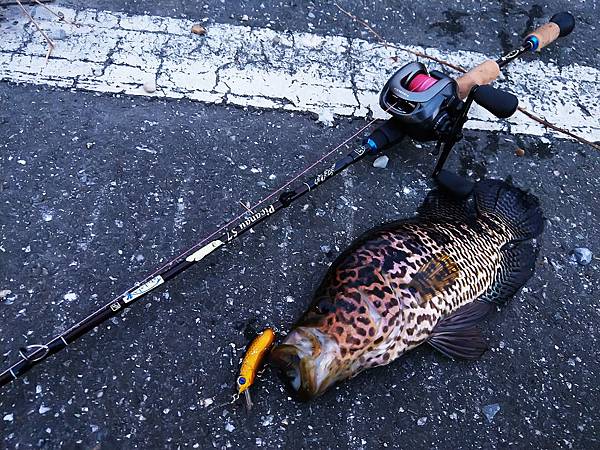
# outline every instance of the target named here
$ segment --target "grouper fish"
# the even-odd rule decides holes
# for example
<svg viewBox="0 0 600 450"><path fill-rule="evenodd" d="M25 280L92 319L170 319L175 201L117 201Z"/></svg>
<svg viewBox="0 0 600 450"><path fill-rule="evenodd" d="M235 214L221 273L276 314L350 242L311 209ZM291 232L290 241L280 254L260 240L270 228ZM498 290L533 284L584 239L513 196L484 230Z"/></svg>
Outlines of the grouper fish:
<svg viewBox="0 0 600 450"><path fill-rule="evenodd" d="M392 222L367 231L350 245L334 262L316 291L310 307L285 338L271 353L270 359L299 399L308 400L320 395L337 382L355 376L366 369L388 364L415 347L426 343L451 358L478 359L488 347L476 324L498 305L502 305L516 293L532 275L539 247L537 238L543 231L543 217L537 198L501 180L484 180L474 184L460 196L440 186L426 197L415 218Z"/></svg>

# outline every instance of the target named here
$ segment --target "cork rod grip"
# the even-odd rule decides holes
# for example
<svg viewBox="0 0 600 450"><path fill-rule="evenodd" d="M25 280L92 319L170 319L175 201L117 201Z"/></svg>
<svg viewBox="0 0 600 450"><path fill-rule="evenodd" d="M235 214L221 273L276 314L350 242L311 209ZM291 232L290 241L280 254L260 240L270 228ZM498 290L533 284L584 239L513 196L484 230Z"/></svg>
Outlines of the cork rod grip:
<svg viewBox="0 0 600 450"><path fill-rule="evenodd" d="M540 50L550 44L554 41L559 37L561 33L561 29L558 24L552 22L548 22L535 30L534 32L527 36L527 38L534 36L540 42L536 50Z"/></svg>
<svg viewBox="0 0 600 450"><path fill-rule="evenodd" d="M457 79L459 98L464 99L475 85L487 85L494 81L500 75L500 69L497 63L492 60L487 60L473 68Z"/></svg>

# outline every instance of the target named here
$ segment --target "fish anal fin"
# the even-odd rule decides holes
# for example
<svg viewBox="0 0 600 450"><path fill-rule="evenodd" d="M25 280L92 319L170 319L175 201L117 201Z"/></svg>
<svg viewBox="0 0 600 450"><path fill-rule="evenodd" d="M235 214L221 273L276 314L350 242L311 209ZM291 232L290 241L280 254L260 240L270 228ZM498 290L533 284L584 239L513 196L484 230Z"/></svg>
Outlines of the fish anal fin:
<svg viewBox="0 0 600 450"><path fill-rule="evenodd" d="M459 275L459 271L458 267L449 255L442 253L436 255L429 261L424 264L413 276L408 286L419 295L421 305L431 300L436 293L441 293L447 287L455 282Z"/></svg>
<svg viewBox="0 0 600 450"><path fill-rule="evenodd" d="M434 348L447 356L452 358L471 359L478 359L487 349L487 345L479 330L475 325L484 318L493 307L488 303L476 301L461 308L457 311L441 320L434 328L427 342Z"/></svg>

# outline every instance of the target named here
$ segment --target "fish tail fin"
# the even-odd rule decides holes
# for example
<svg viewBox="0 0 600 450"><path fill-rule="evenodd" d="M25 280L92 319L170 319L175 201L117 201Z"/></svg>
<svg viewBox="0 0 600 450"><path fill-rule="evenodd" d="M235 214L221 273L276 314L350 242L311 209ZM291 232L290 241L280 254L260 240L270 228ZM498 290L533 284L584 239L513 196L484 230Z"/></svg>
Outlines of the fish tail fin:
<svg viewBox="0 0 600 450"><path fill-rule="evenodd" d="M502 304L512 297L529 279L533 274L539 249L539 244L533 240L542 234L544 226L544 219L537 197L500 180L485 180L478 183L475 189L475 199L478 215L491 216L501 219L503 223L507 225L512 235L512 239L501 248L501 268L496 274L495 281L488 291L478 299L482 301Z"/></svg>
<svg viewBox="0 0 600 450"><path fill-rule="evenodd" d="M538 236L542 233L544 226L544 218L537 197L505 182L500 180L484 180L476 184L475 191L475 199L478 215L492 215L499 218L509 226L515 240L529 240Z"/></svg>

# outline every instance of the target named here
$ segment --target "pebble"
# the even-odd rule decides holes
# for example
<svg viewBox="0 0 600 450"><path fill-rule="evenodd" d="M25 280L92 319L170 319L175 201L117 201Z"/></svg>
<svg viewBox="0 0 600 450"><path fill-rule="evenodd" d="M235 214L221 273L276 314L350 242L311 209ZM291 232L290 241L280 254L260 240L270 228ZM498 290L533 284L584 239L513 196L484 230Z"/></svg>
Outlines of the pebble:
<svg viewBox="0 0 600 450"><path fill-rule="evenodd" d="M263 417L261 422L262 426L268 426L272 425L273 421L273 415L268 415L265 417Z"/></svg>
<svg viewBox="0 0 600 450"><path fill-rule="evenodd" d="M47 407L42 404L39 408L38 412L42 415L50 411L52 409L49 407Z"/></svg>
<svg viewBox="0 0 600 450"><path fill-rule="evenodd" d="M191 32L195 34L200 35L202 36L206 34L207 31L205 27L204 27L200 24L194 24L191 29Z"/></svg>
<svg viewBox="0 0 600 450"><path fill-rule="evenodd" d="M497 403L492 404L486 405L482 407L482 411L490 423L492 421L494 417L500 410L500 405Z"/></svg>
<svg viewBox="0 0 600 450"><path fill-rule="evenodd" d="M225 430L229 432L233 432L235 430L235 426L232 424L228 422L225 426Z"/></svg>
<svg viewBox="0 0 600 450"><path fill-rule="evenodd" d="M12 293L12 291L7 289L3 289L5 290L0 290L0 299L3 299Z"/></svg>
<svg viewBox="0 0 600 450"><path fill-rule="evenodd" d="M43 220L46 222L52 221L53 217L51 214L45 213L42 216Z"/></svg>
<svg viewBox="0 0 600 450"><path fill-rule="evenodd" d="M145 82L143 86L144 90L148 93L154 93L156 90L156 81L153 79Z"/></svg>
<svg viewBox="0 0 600 450"><path fill-rule="evenodd" d="M328 245L321 245L320 248L323 253L329 253L331 251L331 247Z"/></svg>
<svg viewBox="0 0 600 450"><path fill-rule="evenodd" d="M417 420L417 424L418 426L422 426L426 424L427 420L427 417L422 417Z"/></svg>
<svg viewBox="0 0 600 450"><path fill-rule="evenodd" d="M590 264L592 260L593 254L589 249L584 247L575 248L572 253L571 258L572 262L576 262L579 264L584 266Z"/></svg>
<svg viewBox="0 0 600 450"><path fill-rule="evenodd" d="M521 157L525 155L525 150L521 148L516 148L515 153L516 156Z"/></svg>
<svg viewBox="0 0 600 450"><path fill-rule="evenodd" d="M383 155L379 157L373 162L373 167L379 168L383 169L386 168L389 161L389 158L385 155Z"/></svg>
<svg viewBox="0 0 600 450"><path fill-rule="evenodd" d="M8 414L3 417L3 420L8 422L12 422L14 419L14 414L10 413L12 414Z"/></svg>
<svg viewBox="0 0 600 450"><path fill-rule="evenodd" d="M209 398L203 399L205 400L200 401L201 406L206 407L207 407L213 404L214 403L213 399Z"/></svg>
<svg viewBox="0 0 600 450"><path fill-rule="evenodd" d="M68 292L70 293L65 294L63 298L68 301L73 301L77 299L77 294L72 292Z"/></svg>
<svg viewBox="0 0 600 450"><path fill-rule="evenodd" d="M245 22L249 20L249 16L245 14L241 17L241 21Z"/></svg>

